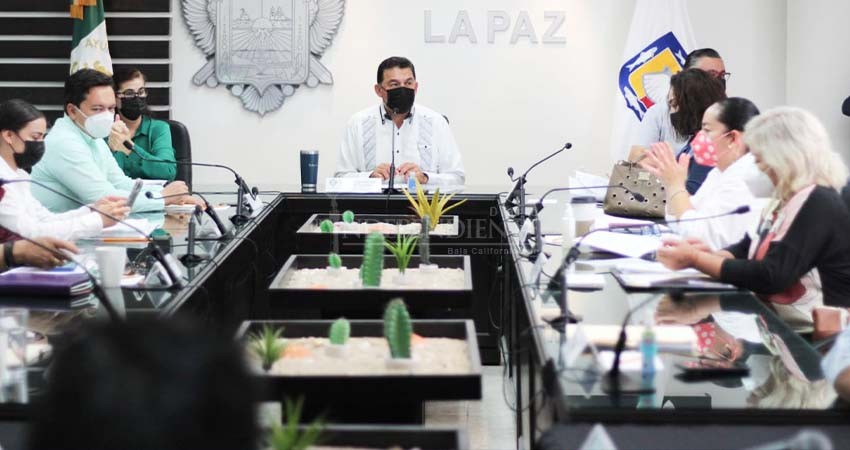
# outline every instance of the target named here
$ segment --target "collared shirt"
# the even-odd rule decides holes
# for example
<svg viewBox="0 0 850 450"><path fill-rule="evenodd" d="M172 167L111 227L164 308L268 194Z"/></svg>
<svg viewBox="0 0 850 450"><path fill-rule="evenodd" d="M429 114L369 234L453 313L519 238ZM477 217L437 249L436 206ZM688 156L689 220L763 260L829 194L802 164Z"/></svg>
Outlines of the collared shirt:
<svg viewBox="0 0 850 450"><path fill-rule="evenodd" d="M27 182L19 183L8 183L5 187L5 195L0 202L0 225L9 230L27 238L50 237L66 240L75 240L79 238L98 234L102 228L102 218L84 206L61 214L54 214L47 210L31 193L31 184ZM0 157L0 178L7 180L29 180L29 174L21 169L14 170Z"/></svg>
<svg viewBox="0 0 850 450"><path fill-rule="evenodd" d="M87 204L91 204L108 195L128 197L134 183L133 179L126 176L116 162L107 144L101 139L93 139L82 131L69 117L65 116L57 120L46 138L46 151L42 160L33 167L32 178L55 190ZM77 209L79 205L38 186L33 186L33 194L48 209L55 212L61 212ZM132 212L163 210L164 200L148 199L143 191L138 197L133 207ZM145 186L142 190L151 192L158 197L162 188L158 186Z"/></svg>
<svg viewBox="0 0 850 450"><path fill-rule="evenodd" d="M168 123L160 120L153 119L147 116L142 116L141 122L133 138L136 153L131 153L127 155L122 152L113 152L114 157L119 166L127 176L134 178L151 179L173 181L176 176L176 164L147 161L142 159L150 160L176 162L175 153L172 142L171 132Z"/></svg>
<svg viewBox="0 0 850 450"><path fill-rule="evenodd" d="M337 177L369 177L376 167L382 163L391 164L393 146L395 146L395 166L399 167L406 162L417 164L428 177L428 184L462 186L465 182L465 174L461 156L446 118L438 113L422 105L415 105L409 117L405 120L400 128L396 127L393 121L385 117L384 105L378 105L357 113L350 119L339 149Z"/></svg>
<svg viewBox="0 0 850 450"><path fill-rule="evenodd" d="M706 220L695 220L674 225L675 230L684 237L693 237L701 239L713 249L721 249L740 241L757 222L763 201L758 201L748 186L748 180L758 177L759 172L752 154L748 152L723 171L717 168L711 170L700 188L691 198L692 209L684 212L679 219L688 220L722 214L744 205L750 205L750 213L733 215ZM668 214L668 220L674 220L677 218Z"/></svg>

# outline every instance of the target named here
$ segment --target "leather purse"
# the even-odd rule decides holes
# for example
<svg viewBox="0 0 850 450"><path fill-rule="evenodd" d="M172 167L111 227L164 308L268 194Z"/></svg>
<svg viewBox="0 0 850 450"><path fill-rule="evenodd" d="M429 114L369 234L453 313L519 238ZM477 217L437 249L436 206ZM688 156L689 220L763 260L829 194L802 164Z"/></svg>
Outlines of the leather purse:
<svg viewBox="0 0 850 450"><path fill-rule="evenodd" d="M619 161L613 166L609 182L610 186L622 186L629 190L615 187L608 187L604 203L604 212L610 215L626 217L659 218L664 218L666 213L666 189L662 182L649 172L638 165L642 157L636 161ZM637 201L632 193L639 193L644 197L643 201Z"/></svg>

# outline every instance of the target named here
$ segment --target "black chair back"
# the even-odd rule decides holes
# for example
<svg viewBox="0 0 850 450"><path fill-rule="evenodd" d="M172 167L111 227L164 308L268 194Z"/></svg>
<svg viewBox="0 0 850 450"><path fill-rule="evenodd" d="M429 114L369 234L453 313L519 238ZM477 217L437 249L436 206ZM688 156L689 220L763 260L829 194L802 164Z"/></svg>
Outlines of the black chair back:
<svg viewBox="0 0 850 450"><path fill-rule="evenodd" d="M180 122L173 120L166 120L170 128L172 139L172 145L175 151L175 158L178 163L175 180L179 180L185 182L187 186L191 189L192 185L192 166L179 163L191 163L192 161L190 136L187 127Z"/></svg>

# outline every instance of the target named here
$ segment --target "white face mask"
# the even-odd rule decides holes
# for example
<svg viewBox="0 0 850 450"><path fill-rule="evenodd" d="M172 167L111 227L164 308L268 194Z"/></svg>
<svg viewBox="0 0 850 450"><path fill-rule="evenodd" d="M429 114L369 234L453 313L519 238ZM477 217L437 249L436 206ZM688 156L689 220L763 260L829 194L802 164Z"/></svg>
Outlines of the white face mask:
<svg viewBox="0 0 850 450"><path fill-rule="evenodd" d="M91 137L95 139L102 139L106 138L110 135L114 121L114 113L107 111L90 116L88 116L77 107L74 105L75 109L86 118L85 122L84 131Z"/></svg>

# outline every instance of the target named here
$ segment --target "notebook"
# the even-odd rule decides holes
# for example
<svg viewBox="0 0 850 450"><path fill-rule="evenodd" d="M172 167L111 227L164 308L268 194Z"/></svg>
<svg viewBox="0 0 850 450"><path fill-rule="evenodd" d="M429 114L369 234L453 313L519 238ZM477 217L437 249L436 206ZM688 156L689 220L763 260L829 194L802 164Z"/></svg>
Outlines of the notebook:
<svg viewBox="0 0 850 450"><path fill-rule="evenodd" d="M80 269L70 270L63 268L51 270L43 270L27 267L20 267L0 274L0 295L19 295L45 297L68 297L77 296L91 292L93 288L92 282L87 274Z"/></svg>

